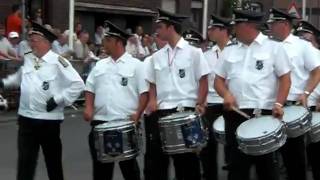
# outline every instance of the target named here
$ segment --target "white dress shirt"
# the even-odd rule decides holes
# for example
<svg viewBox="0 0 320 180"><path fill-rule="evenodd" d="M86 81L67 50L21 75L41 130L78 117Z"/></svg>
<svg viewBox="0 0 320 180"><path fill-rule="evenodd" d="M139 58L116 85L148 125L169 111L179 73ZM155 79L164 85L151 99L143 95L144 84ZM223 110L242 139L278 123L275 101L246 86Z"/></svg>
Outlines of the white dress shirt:
<svg viewBox="0 0 320 180"><path fill-rule="evenodd" d="M203 54L201 49L191 46L188 42L181 38L178 42L175 48L173 50L168 44L164 47L152 55L151 66L148 72L147 79L149 82L155 84L157 93L157 98L159 109L168 109L175 108L180 106L189 107L195 107L197 98L198 97L199 81L201 77L209 74L209 70L207 62Z"/></svg>
<svg viewBox="0 0 320 180"><path fill-rule="evenodd" d="M291 66L289 59L281 43L275 41L270 39L261 33L255 39L249 46L241 43L227 47L223 50L222 56L222 60L218 62L218 67L215 71L216 75L226 79L228 89L236 99L239 108L249 108L272 109L273 105L275 102L278 89L278 77L290 72Z"/></svg>
<svg viewBox="0 0 320 180"><path fill-rule="evenodd" d="M110 57L98 61L96 65L89 75L86 82L86 91L93 93L95 95L94 104L94 115L93 119L103 121L110 121L120 119L125 119L129 116L136 112L139 104L139 98L141 94L148 91L149 87L145 77L144 68L143 63L137 59L132 57L129 53L124 53L120 58L115 61Z"/></svg>
<svg viewBox="0 0 320 180"><path fill-rule="evenodd" d="M20 96L20 103L18 113L19 115L30 118L46 120L60 120L64 119L63 111L65 106L71 105L78 97L84 88L84 84L81 78L69 62L62 57L50 50L40 59L30 53L24 56L24 65L20 68L18 72L2 80L6 88L11 87L16 87L20 86L21 95ZM50 112L46 111L47 100L53 97L58 106Z"/></svg>

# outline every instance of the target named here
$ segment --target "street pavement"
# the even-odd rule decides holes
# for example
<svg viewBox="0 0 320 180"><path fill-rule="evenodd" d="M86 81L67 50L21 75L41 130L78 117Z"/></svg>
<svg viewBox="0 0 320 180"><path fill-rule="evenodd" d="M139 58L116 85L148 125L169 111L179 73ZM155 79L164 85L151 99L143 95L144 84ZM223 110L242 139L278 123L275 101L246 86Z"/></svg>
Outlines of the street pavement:
<svg viewBox="0 0 320 180"><path fill-rule="evenodd" d="M67 109L64 123L62 124L61 135L63 147L63 161L65 180L88 180L92 179L92 167L87 140L87 136L90 130L89 124L83 120L81 109L77 111L71 109ZM16 142L17 136L16 114L13 110L9 112L4 113L0 113L0 180L15 180L17 153L17 146ZM48 180L47 174L41 150L36 171L36 176L35 180ZM219 166L219 180L227 180L227 172L220 169L223 164L223 148L219 146L218 162ZM114 172L114 176L113 180L123 180L120 169L116 163ZM143 177L143 157L141 154L138 158L139 165L140 163L141 174ZM170 180L174 180L174 173L171 165L170 172ZM254 175L252 175L252 180L256 179Z"/></svg>

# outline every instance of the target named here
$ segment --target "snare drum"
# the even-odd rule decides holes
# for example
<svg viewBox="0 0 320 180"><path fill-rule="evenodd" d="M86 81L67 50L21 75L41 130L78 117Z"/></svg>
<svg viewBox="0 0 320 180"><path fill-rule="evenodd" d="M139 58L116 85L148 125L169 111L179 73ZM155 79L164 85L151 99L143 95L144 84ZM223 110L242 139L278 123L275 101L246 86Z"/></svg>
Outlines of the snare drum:
<svg viewBox="0 0 320 180"><path fill-rule="evenodd" d="M117 120L111 121L98 125L94 128L95 146L97 153L97 159L103 163L127 160L134 158L139 154L139 141L140 136L138 135L137 131L133 122L128 120Z"/></svg>
<svg viewBox="0 0 320 180"><path fill-rule="evenodd" d="M236 132L237 140L239 145L239 149L246 154L251 155L262 155L270 153L275 151L285 144L287 137L285 133L285 129L284 125L280 120L276 119L271 116L262 116L260 117L251 119L244 122L237 128Z"/></svg>
<svg viewBox="0 0 320 180"><path fill-rule="evenodd" d="M223 116L218 117L214 122L213 125L214 138L215 136L216 141L222 144L226 144L226 140L225 127L225 122Z"/></svg>
<svg viewBox="0 0 320 180"><path fill-rule="evenodd" d="M312 115L311 128L309 132L308 133L309 136L312 143L315 143L320 141L320 112L313 112Z"/></svg>
<svg viewBox="0 0 320 180"><path fill-rule="evenodd" d="M288 107L284 107L284 112L283 121L285 122L286 128L286 132L288 136L289 137L293 137L291 138L297 137L304 134L308 131L310 130L311 126L312 113L311 113L305 108L301 106L286 106Z"/></svg>
<svg viewBox="0 0 320 180"><path fill-rule="evenodd" d="M163 151L168 154L176 154L180 153L193 152L200 149L206 145L207 137L202 122L200 115L196 114L193 112L179 112L168 116L164 117L159 120L160 133L162 144Z"/></svg>

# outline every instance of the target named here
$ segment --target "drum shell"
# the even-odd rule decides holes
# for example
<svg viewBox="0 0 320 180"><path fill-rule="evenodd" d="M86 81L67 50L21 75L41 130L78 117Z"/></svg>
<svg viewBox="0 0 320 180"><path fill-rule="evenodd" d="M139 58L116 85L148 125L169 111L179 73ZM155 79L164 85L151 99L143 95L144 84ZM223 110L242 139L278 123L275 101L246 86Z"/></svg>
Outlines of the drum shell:
<svg viewBox="0 0 320 180"><path fill-rule="evenodd" d="M289 122L285 121L286 131L288 137L293 138L300 136L304 134L310 130L311 128L312 113L311 113L308 111L306 111L302 116L294 120ZM286 111L285 113L287 113Z"/></svg>
<svg viewBox="0 0 320 180"><path fill-rule="evenodd" d="M313 112L312 115L313 113L312 120L312 125L310 131L309 130L308 135L310 139L310 140L312 143L316 143L320 141L320 121L318 119L316 120L315 118L320 118L320 113L318 112Z"/></svg>
<svg viewBox="0 0 320 180"><path fill-rule="evenodd" d="M179 118L171 119L165 119L167 120L161 119L159 121L160 135L162 144L162 148L165 153L170 154L178 154L190 152L194 152L198 151L203 147L206 145L207 138L207 134L204 129L201 118L199 115L194 115L187 117L189 116ZM183 126L187 126L191 127L196 128L199 134L200 139L191 146L193 147L187 147L184 136L182 130Z"/></svg>
<svg viewBox="0 0 320 180"><path fill-rule="evenodd" d="M140 138L141 138L138 134L137 130L133 124L134 123L132 123L122 126L115 127L109 128L111 127L95 127L94 130L95 146L97 153L97 159L101 162L106 163L120 161L128 160L134 158L139 154L140 150L139 146ZM121 133L122 147L123 152L120 154L115 156L113 155L108 154L106 151L105 137L104 136L105 132L117 132Z"/></svg>
<svg viewBox="0 0 320 180"><path fill-rule="evenodd" d="M238 132L239 130L237 129L236 133L238 145L238 148L244 153L248 155L258 156L261 155L267 154L273 152L277 150L285 144L287 137L287 136L285 132L285 127L283 123L281 123L274 131L259 137L247 139L241 137Z"/></svg>

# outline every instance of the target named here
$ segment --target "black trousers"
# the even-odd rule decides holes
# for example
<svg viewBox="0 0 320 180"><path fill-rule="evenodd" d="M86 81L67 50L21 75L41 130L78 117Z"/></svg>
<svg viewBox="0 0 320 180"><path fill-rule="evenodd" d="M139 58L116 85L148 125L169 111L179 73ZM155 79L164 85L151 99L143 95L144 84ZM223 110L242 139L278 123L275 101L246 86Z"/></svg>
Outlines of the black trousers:
<svg viewBox="0 0 320 180"><path fill-rule="evenodd" d="M205 126L208 128L209 132L209 138L207 144L207 146L203 148L200 154L200 157L203 169L203 175L205 180L216 180L218 179L218 175L217 154L217 142L215 139L213 131L213 123L217 118L223 114L223 104L212 104L214 105L210 105L206 108L206 112L204 116L206 124Z"/></svg>
<svg viewBox="0 0 320 180"><path fill-rule="evenodd" d="M63 180L62 157L62 146L60 138L60 128L61 120L42 120L32 119L20 116L19 115L18 122L19 127L18 134L18 161L17 180L33 180L37 163L38 155L41 146L43 153L47 169L48 175L50 180Z"/></svg>
<svg viewBox="0 0 320 180"><path fill-rule="evenodd" d="M176 180L201 180L200 169L200 163L197 154L193 153L186 153L182 154L168 155L163 152L161 142L158 122L159 118L163 117L170 114L177 112L174 108L170 110L160 110L152 114L145 118L146 142L145 166L149 168L145 168L145 180L168 180L168 171L169 157L172 157L175 170Z"/></svg>
<svg viewBox="0 0 320 180"><path fill-rule="evenodd" d="M92 129L88 136L89 142L90 151L92 159L93 169L93 180L112 180L113 177L114 163L103 163L97 160L97 153L95 149L95 143L93 131L93 126ZM136 158L132 159L118 162L122 173L125 180L140 180L140 171ZM98 122L97 124L101 123L102 122Z"/></svg>
<svg viewBox="0 0 320 180"><path fill-rule="evenodd" d="M249 180L249 173L251 165L256 165L256 169L259 180L279 180L278 164L275 153L270 153L265 155L257 156L253 156L247 155L241 152L238 148L238 144L236 139L236 135L235 133L237 128L240 124L246 120L244 117L233 111L225 111L224 114L225 123L226 139L230 149L230 169L228 175L228 180ZM253 110L245 109L243 111L252 116L253 114ZM270 115L272 111L263 111L261 115Z"/></svg>

